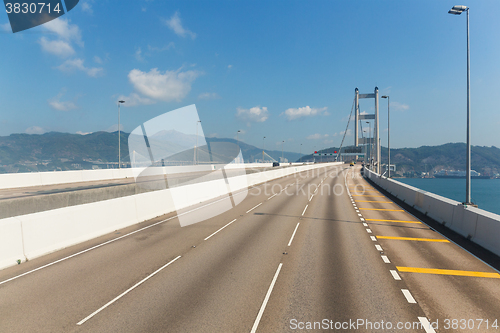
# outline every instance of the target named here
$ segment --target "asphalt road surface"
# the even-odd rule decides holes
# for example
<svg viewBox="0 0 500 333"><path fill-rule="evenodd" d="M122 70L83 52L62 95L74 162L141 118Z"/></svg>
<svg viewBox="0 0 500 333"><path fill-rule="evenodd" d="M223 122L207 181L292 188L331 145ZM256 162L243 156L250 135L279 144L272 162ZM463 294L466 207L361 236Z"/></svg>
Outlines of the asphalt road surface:
<svg viewBox="0 0 500 333"><path fill-rule="evenodd" d="M359 168L344 165L289 176L252 188L246 198L236 207L208 220L181 228L175 214L170 214L19 265L0 271L0 332L327 332L500 332L500 273L430 228L387 198L359 176ZM215 201L203 204L206 210L217 206Z"/></svg>

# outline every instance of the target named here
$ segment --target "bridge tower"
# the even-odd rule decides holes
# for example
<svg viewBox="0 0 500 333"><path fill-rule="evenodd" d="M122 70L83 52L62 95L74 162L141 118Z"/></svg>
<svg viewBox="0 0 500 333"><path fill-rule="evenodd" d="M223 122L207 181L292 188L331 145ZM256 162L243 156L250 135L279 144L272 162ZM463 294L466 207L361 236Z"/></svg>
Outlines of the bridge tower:
<svg viewBox="0 0 500 333"><path fill-rule="evenodd" d="M376 164L376 172L380 174L381 153L380 144L379 119L379 98L378 87L375 87L374 93L366 94L360 94L358 88L355 89L355 125L354 144L357 148L359 144L370 144L374 143L374 157ZM360 139L358 135L359 131L358 127L361 120L367 120L370 119L374 119L374 124L373 137L369 138L370 139L364 138ZM359 99L366 99L368 98L374 98L375 102L375 114L359 114Z"/></svg>

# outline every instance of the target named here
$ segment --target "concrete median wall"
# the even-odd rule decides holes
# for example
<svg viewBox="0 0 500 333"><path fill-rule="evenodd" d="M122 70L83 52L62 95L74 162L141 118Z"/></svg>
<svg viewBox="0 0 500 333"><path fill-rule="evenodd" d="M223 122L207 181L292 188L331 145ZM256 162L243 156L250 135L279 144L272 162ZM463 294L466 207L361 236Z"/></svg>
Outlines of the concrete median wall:
<svg viewBox="0 0 500 333"><path fill-rule="evenodd" d="M127 168L125 169L110 169L88 170L61 171L47 172L24 173L6 174L0 174L0 189L11 189L15 188L39 186L50 185L75 183L95 181L122 179L130 178L134 177L134 169ZM173 166L159 167L160 173L167 174L184 173L214 170L222 167L223 165L214 165L201 165ZM230 164L226 167L231 169L240 168L265 168L272 167L272 163L256 163L238 164Z"/></svg>
<svg viewBox="0 0 500 333"><path fill-rule="evenodd" d="M470 206L465 206L461 203L399 182L393 179L389 179L381 176L365 168L364 176L382 188L407 204L447 227L497 255L500 255L500 243L498 240L500 237L500 215L494 214L484 210Z"/></svg>
<svg viewBox="0 0 500 333"><path fill-rule="evenodd" d="M212 180L205 182L176 187L176 188L143 193L107 200L56 209L4 219L0 219L0 269L10 266L15 265L17 260L26 261L105 234L138 223L227 194L227 187L220 187L220 181ZM300 172L343 164L341 163L329 163L295 166L249 174L229 178L231 193L261 183ZM172 198L172 190L178 190L183 188L187 195L176 202Z"/></svg>

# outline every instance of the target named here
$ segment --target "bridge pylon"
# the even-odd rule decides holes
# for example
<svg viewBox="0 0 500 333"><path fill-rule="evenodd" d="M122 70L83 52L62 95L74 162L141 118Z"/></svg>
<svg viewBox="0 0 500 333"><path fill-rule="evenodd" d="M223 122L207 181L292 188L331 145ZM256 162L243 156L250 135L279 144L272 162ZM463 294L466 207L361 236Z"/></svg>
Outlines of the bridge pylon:
<svg viewBox="0 0 500 333"><path fill-rule="evenodd" d="M379 96L378 87L375 86L374 93L364 94L360 94L358 88L355 88L355 115L354 146L358 147L360 144L367 145L374 145L374 155L375 171L380 174L381 154L380 143L379 120ZM374 126L373 133L372 137L368 138L359 138L359 122L362 120L374 120ZM359 99L366 99L369 98L373 98L375 101L375 114L360 114L359 109Z"/></svg>

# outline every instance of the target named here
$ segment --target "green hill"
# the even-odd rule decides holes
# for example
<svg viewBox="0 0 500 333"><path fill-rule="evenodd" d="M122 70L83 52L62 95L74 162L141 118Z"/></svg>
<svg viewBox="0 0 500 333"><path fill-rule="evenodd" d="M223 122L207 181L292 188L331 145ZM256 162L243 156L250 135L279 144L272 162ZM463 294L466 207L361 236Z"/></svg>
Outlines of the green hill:
<svg viewBox="0 0 500 333"><path fill-rule="evenodd" d="M117 167L118 155L118 132L97 132L85 135L53 132L42 134L14 134L0 138L0 173L45 171L102 168ZM240 141L239 143L245 162L252 162L256 159L261 159L262 149L246 144ZM130 163L128 147L128 133L121 132L121 162ZM291 161L297 160L301 154L290 152L284 152L284 157ZM236 143L235 139L207 138L207 142L229 142ZM281 156L281 151L265 151L277 161Z"/></svg>
<svg viewBox="0 0 500 333"><path fill-rule="evenodd" d="M428 171L431 175L443 169L452 170L465 170L466 166L466 143L448 143L437 146L423 146L416 148L407 148L391 149L391 164L396 164L397 174L401 175L406 174L420 174ZM494 176L500 173L500 149L496 147L471 146L471 169L475 170L485 175ZM382 146L381 155L383 164L387 164L387 148ZM321 153L332 153L339 148L334 147L318 151ZM302 161L313 160L313 155L305 155L300 160Z"/></svg>

